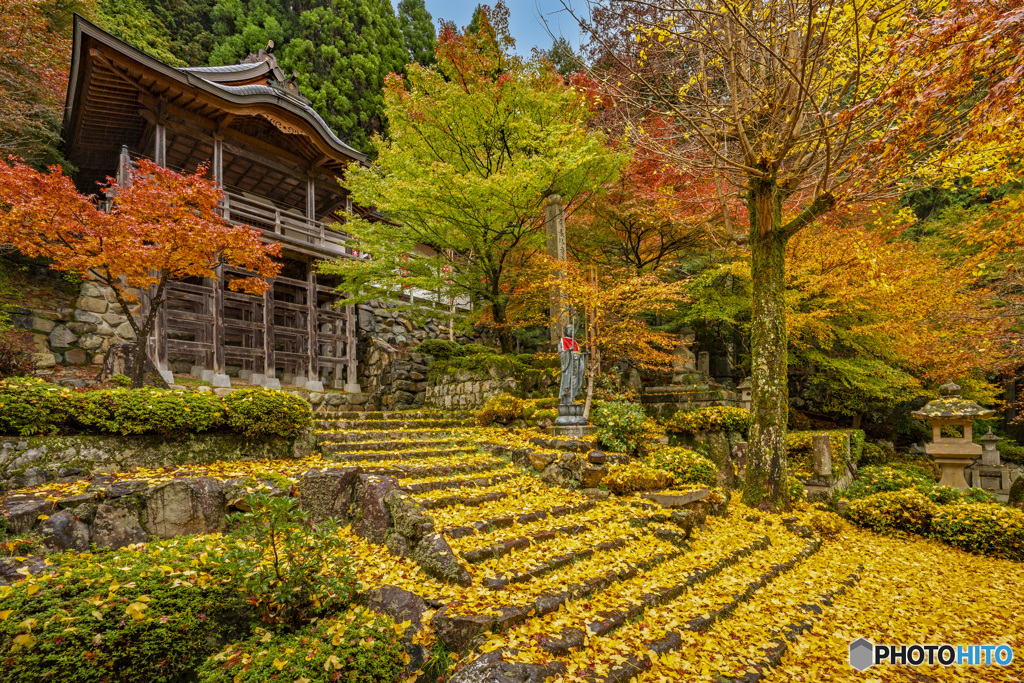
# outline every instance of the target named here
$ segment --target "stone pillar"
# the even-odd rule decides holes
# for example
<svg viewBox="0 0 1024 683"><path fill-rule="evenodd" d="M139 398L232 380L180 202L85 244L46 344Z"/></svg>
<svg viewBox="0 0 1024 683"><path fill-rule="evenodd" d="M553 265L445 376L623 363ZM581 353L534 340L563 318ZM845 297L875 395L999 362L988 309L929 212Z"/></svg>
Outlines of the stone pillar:
<svg viewBox="0 0 1024 683"><path fill-rule="evenodd" d="M548 256L558 261L565 261L567 257L566 250L565 223L564 208L561 195L551 194L545 200L546 246ZM560 290L554 286L550 293L550 312L551 316L550 331L550 338L553 343L558 343L562 335L558 321L559 316L563 309L563 302ZM560 271L556 273L561 278Z"/></svg>
<svg viewBox="0 0 1024 683"><path fill-rule="evenodd" d="M816 434L812 437L814 472L816 476L832 476L832 460L831 447L829 435L825 434Z"/></svg>
<svg viewBox="0 0 1024 683"><path fill-rule="evenodd" d="M697 356L697 372L705 379L710 378L710 357L709 352L700 352Z"/></svg>

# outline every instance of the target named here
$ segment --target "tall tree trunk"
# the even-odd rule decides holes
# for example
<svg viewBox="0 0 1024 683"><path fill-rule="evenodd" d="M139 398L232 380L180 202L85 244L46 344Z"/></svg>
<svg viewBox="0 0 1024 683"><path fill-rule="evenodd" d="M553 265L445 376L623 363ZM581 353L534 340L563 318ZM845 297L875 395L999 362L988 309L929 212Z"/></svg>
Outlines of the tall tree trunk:
<svg viewBox="0 0 1024 683"><path fill-rule="evenodd" d="M752 420L749 434L743 503L760 508L776 510L788 506L786 495L787 462L785 441L788 410L787 359L787 342L784 298L786 237L781 225L781 202L774 180L752 179L748 200L753 280L751 338L752 364Z"/></svg>
<svg viewBox="0 0 1024 683"><path fill-rule="evenodd" d="M493 322L497 333L502 353L509 354L514 351L514 343L513 338L508 328L504 305L501 301L492 300L491 305Z"/></svg>

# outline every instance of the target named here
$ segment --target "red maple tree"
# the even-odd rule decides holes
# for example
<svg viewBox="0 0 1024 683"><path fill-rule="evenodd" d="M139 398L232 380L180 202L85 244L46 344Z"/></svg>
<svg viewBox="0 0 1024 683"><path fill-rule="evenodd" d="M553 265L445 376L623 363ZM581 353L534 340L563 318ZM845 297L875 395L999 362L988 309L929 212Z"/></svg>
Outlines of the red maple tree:
<svg viewBox="0 0 1024 683"><path fill-rule="evenodd" d="M99 209L95 196L82 195L58 166L41 173L14 159L11 163L0 162L0 242L13 246L28 256L48 259L55 270L72 273L110 287L140 343L136 344L132 368L132 387L143 385L146 362L145 341L153 330L159 307L166 301L170 282L193 277L214 278L219 265L229 265L254 274L231 282L230 288L259 295L270 287L264 278L276 277L281 265L272 257L280 255L280 244L262 244L258 229L230 224L222 217L220 207L221 189L206 177L207 168L201 166L194 174L181 174L144 159L131 174L131 182L120 185L110 178L101 191L113 199L108 210ZM140 298L149 302L144 316L131 315Z"/></svg>

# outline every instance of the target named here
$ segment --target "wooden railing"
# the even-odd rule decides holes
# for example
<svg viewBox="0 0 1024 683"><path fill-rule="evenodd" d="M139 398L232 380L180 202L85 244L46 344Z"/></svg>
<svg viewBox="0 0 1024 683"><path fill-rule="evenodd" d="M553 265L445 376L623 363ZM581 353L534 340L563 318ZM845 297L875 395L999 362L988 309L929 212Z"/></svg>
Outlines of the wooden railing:
<svg viewBox="0 0 1024 683"><path fill-rule="evenodd" d="M225 217L233 224L246 224L263 230L271 240L303 250L311 250L335 257L352 258L367 258L355 249L352 237L332 227L338 224L330 224L304 217L296 210L282 209L273 205L270 200L249 198L227 191L224 203Z"/></svg>

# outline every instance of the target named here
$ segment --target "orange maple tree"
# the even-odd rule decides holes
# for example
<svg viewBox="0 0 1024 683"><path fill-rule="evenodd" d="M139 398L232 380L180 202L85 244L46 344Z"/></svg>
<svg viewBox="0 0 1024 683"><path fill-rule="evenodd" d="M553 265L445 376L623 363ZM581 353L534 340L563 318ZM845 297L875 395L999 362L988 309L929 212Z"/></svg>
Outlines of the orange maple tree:
<svg viewBox="0 0 1024 683"><path fill-rule="evenodd" d="M129 181L121 184L110 178L101 191L112 199L109 210L99 209L96 196L82 195L58 166L41 173L14 159L11 163L0 162L0 242L11 245L28 256L49 259L54 269L97 281L110 287L140 343L152 333L159 307L166 302L170 282L193 277L214 278L219 265L228 265L250 272L253 276L231 280L230 288L260 295L270 286L263 278L275 278L281 267L273 257L280 255L280 244L262 244L258 229L229 224L220 213L221 191L215 182L205 177L207 169L201 166L194 174L181 174L144 159L139 162ZM146 344L136 343L132 368L132 386L143 384L146 361ZM141 298L149 302L144 316L131 313Z"/></svg>

